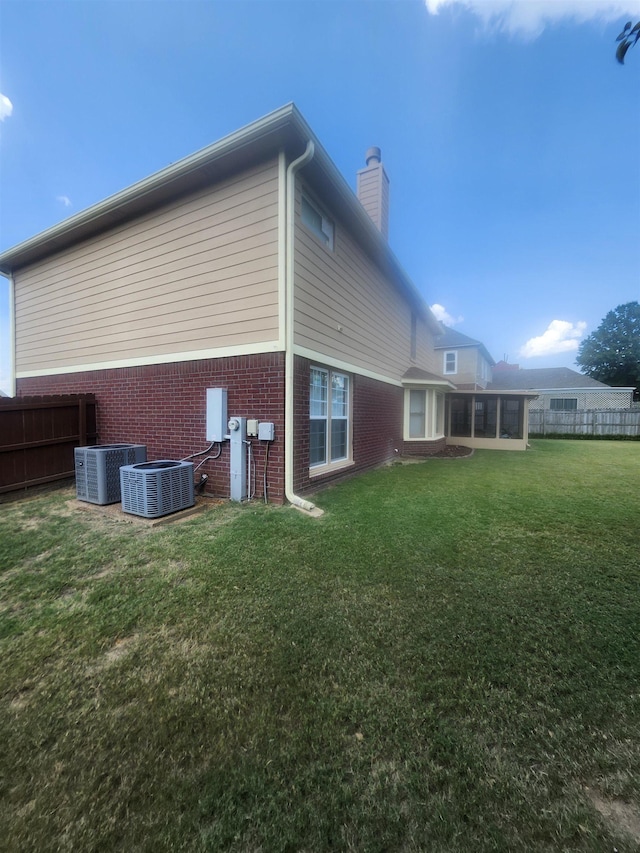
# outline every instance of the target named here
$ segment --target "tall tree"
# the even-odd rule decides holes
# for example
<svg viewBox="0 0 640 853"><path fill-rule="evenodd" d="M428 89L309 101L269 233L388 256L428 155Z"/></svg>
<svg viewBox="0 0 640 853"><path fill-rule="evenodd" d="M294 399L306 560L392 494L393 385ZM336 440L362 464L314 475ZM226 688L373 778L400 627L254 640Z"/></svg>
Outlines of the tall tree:
<svg viewBox="0 0 640 853"><path fill-rule="evenodd" d="M579 347L576 362L586 374L609 385L635 387L635 399L639 399L640 391L640 302L634 301L619 306L607 314L597 329L584 340Z"/></svg>
<svg viewBox="0 0 640 853"><path fill-rule="evenodd" d="M620 64L624 64L624 61L627 51L640 40L640 21L633 25L629 20L616 40L619 43L616 52L616 58Z"/></svg>

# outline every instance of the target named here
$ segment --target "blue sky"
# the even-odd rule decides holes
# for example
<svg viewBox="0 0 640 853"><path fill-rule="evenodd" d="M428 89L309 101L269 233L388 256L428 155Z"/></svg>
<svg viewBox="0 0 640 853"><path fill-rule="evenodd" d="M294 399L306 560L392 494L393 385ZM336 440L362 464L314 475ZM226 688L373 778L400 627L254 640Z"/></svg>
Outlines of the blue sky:
<svg viewBox="0 0 640 853"><path fill-rule="evenodd" d="M391 184L390 245L430 305L457 330L483 341L496 360L505 356L524 367L575 366L575 349L613 307L640 297L640 44L629 52L624 67L614 61L615 39L627 19L640 19L640 2L497 0L320 0L233 2L82 0L76 2L0 0L0 251L8 248L286 103L294 101L352 187L368 146L380 145ZM8 287L0 277L0 387L8 389Z"/></svg>

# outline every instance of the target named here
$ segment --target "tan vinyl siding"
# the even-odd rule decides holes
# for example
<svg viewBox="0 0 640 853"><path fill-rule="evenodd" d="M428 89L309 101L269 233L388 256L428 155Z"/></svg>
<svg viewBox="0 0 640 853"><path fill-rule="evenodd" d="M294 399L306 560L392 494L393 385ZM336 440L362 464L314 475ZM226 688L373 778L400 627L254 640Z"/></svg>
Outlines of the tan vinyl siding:
<svg viewBox="0 0 640 853"><path fill-rule="evenodd" d="M478 355L476 348L461 348L457 350L458 358L458 371L456 375L451 377L454 383L476 383Z"/></svg>
<svg viewBox="0 0 640 853"><path fill-rule="evenodd" d="M400 290L377 267L341 224L335 219L335 244L333 252L326 248L301 222L296 216L295 254L295 345L399 381L411 363L411 306ZM433 351L433 341L423 321L418 317L416 365L433 373L437 370ZM301 198L298 192L298 212Z"/></svg>
<svg viewBox="0 0 640 853"><path fill-rule="evenodd" d="M275 160L182 199L16 273L17 373L119 360L138 359L198 351L278 340L277 164Z"/></svg>
<svg viewBox="0 0 640 853"><path fill-rule="evenodd" d="M454 384L461 386L476 385L485 388L488 383L491 372L491 368L477 347L466 347L456 348L439 350L441 361L441 370L444 371L445 356L446 352L457 352L457 372L448 376Z"/></svg>

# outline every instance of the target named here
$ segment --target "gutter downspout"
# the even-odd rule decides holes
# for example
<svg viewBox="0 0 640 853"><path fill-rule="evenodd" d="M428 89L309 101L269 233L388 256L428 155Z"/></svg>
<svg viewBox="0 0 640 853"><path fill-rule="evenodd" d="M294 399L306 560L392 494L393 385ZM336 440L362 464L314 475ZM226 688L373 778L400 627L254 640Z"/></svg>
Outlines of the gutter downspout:
<svg viewBox="0 0 640 853"><path fill-rule="evenodd" d="M295 494L293 490L294 471L294 261L295 195L295 176L298 170L310 162L316 150L313 141L309 140L304 153L287 167L286 173L285 276L285 497L294 507L316 514L321 511L312 503Z"/></svg>
<svg viewBox="0 0 640 853"><path fill-rule="evenodd" d="M9 274L8 278L9 286L9 368L10 386L9 390L11 398L16 396L16 344L15 311L15 284L13 274Z"/></svg>

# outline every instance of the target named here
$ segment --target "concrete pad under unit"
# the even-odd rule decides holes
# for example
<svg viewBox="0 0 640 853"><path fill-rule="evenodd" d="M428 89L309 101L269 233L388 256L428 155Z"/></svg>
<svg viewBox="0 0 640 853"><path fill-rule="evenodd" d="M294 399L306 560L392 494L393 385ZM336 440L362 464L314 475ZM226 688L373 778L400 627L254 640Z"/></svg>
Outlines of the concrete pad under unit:
<svg viewBox="0 0 640 853"><path fill-rule="evenodd" d="M91 512L100 516L149 527L155 527L187 520L207 508L223 502L199 497L193 506L156 518L148 518L124 512L120 503L101 505L75 499L68 501L67 505L72 509Z"/></svg>

